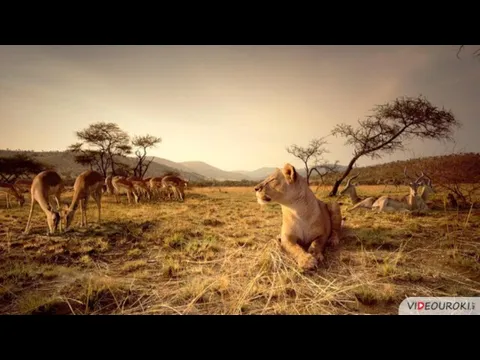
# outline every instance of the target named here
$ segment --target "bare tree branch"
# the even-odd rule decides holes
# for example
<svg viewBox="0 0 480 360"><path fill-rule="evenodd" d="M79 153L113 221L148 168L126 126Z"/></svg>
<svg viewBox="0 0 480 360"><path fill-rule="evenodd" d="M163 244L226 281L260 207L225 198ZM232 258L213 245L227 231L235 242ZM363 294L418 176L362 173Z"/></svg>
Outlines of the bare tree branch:
<svg viewBox="0 0 480 360"><path fill-rule="evenodd" d="M312 172L310 162L311 159L313 159L315 165L319 163L323 158L323 155L329 151L325 147L327 141L323 138L315 138L317 139L312 139L307 147L302 147L294 144L286 148L287 152L300 159L304 164L306 175L308 185L310 178Z"/></svg>
<svg viewBox="0 0 480 360"><path fill-rule="evenodd" d="M383 154L390 154L400 150L405 150L405 143L414 138L450 141L453 140L454 129L461 126L452 113L444 108L440 109L431 104L423 95L416 98L408 97L400 97L390 103L374 106L372 115L358 121L359 125L355 130L352 125L342 124L336 125L332 131L332 135L346 138L345 145L353 146L353 157L343 175L336 181L329 196L335 196L341 183L348 175L356 162L360 157L365 156L372 158L381 158Z"/></svg>
<svg viewBox="0 0 480 360"><path fill-rule="evenodd" d="M161 143L162 139L151 135L146 135L142 136L135 136L132 141L133 146L137 147L135 154L137 157L137 163L134 169L135 176L142 177L146 174L147 170L154 158L152 158L150 162L146 165L144 164L147 154L147 149L152 147L156 147L157 144Z"/></svg>

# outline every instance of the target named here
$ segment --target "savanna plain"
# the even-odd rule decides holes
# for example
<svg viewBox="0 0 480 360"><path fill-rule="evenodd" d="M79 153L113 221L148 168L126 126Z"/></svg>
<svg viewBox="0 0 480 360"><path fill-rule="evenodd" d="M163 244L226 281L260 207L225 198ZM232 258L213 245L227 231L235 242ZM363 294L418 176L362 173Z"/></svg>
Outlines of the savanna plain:
<svg viewBox="0 0 480 360"><path fill-rule="evenodd" d="M375 213L364 208L352 213L346 211L351 205L349 198L327 197L330 188L313 186L312 190L325 202L341 201L345 227L340 245L326 250L324 262L316 271L301 271L292 258L282 250L276 239L281 227L281 207L275 203L261 206L257 203L253 187L188 187L184 201L155 201L129 205L124 195L118 204L113 196L105 194L102 199L102 220L97 224L97 208L94 200L88 203L88 228L79 227L81 216L77 210L71 231L47 236L45 215L36 204L29 236L22 234L28 218L30 198L27 193L25 206L6 209L5 198L0 199L0 313L5 314L398 314L398 307L404 298L414 296L478 296L480 291L480 210L473 207L460 210L441 208L446 194L438 190L431 198L435 208L425 214L405 213ZM384 186L360 185L357 189L360 196L380 195ZM408 194L408 187L402 186L390 193ZM71 202L72 191L63 194L62 201Z"/></svg>

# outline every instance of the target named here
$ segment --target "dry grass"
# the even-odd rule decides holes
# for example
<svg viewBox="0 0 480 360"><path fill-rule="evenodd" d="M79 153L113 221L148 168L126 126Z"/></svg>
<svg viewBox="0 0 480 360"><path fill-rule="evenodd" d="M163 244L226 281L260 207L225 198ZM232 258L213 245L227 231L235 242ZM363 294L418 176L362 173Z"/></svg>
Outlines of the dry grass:
<svg viewBox="0 0 480 360"><path fill-rule="evenodd" d="M280 208L275 205L259 207L251 188L198 188L187 191L186 202L147 203L129 207L126 203L116 204L113 197L103 197L103 223L99 226L96 222L96 208L92 201L89 205L89 229L80 229L58 236L47 237L45 217L37 206L34 213L32 232L27 236L21 235L28 215L28 206L6 210L4 202L0 203L0 313L7 314L335 314L396 314L400 303L406 296L478 296L480 289L480 212L476 209L457 211L436 210L427 215L389 214L375 215L365 210L346 214L348 230L340 248L327 250L325 264L314 273L302 273L273 239L279 233L281 222ZM358 189L361 196L380 194L384 186L362 186ZM324 199L329 189L319 188L317 196ZM349 199L342 199L344 209L350 206ZM81 219L78 212L73 225ZM435 194L439 202L444 194Z"/></svg>

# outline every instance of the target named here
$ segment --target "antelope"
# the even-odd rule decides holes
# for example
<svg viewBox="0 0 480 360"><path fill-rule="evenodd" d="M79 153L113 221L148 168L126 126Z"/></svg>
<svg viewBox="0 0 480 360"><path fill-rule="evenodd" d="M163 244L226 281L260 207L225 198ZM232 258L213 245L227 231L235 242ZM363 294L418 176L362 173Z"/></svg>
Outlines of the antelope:
<svg viewBox="0 0 480 360"><path fill-rule="evenodd" d="M118 195L124 193L128 194L127 195L129 205L131 202L131 196L133 195L136 204L137 202L138 204L139 197L137 192L132 183L125 178L120 176L116 176L112 178L112 184L115 190L115 196L118 203Z"/></svg>
<svg viewBox="0 0 480 360"><path fill-rule="evenodd" d="M148 185L143 181L138 181L134 180L130 182L132 183L134 188L137 192L139 194L146 197L149 200L151 200L151 192Z"/></svg>
<svg viewBox="0 0 480 360"><path fill-rule="evenodd" d="M65 205L64 214L65 222L66 220L65 231L69 228L73 220L76 211L79 204L81 211L81 227L87 227L87 208L88 200L90 196L95 200L98 210L98 223L101 223L101 207L102 189L105 182L105 177L98 172L89 170L80 174L76 179L74 186L74 193L70 206Z"/></svg>
<svg viewBox="0 0 480 360"><path fill-rule="evenodd" d="M150 190L152 193L153 194L158 195L160 198L162 192L166 190L163 188L162 179L165 177L163 176L160 177L156 177L150 178L149 183Z"/></svg>
<svg viewBox="0 0 480 360"><path fill-rule="evenodd" d="M32 182L32 180L30 179L19 179L15 181L14 184L17 190L18 190L22 193L29 193L31 188Z"/></svg>
<svg viewBox="0 0 480 360"><path fill-rule="evenodd" d="M126 179L131 182L133 182L132 183L138 194L140 194L144 196L149 200L151 199L151 194L147 180L142 179L141 177L135 176L131 176Z"/></svg>
<svg viewBox="0 0 480 360"><path fill-rule="evenodd" d="M177 176L173 176L169 175L170 176L166 176L162 179L162 183L163 187L167 187L170 186L173 188L175 196L181 201L184 201L185 194L183 190L187 187L188 181L184 179Z"/></svg>
<svg viewBox="0 0 480 360"><path fill-rule="evenodd" d="M349 195L354 206L346 211L351 211L355 209L362 208L366 208L371 209L373 204L376 199L375 197L368 197L363 199L358 196L356 192L356 187L358 184L351 183L351 181L359 176L358 174L348 179L347 183L344 189L340 192L340 196Z"/></svg>
<svg viewBox="0 0 480 360"><path fill-rule="evenodd" d="M423 190L421 196L424 202L426 203L430 194L435 193L435 191L432 185L432 181L430 177L427 176L429 175L424 175L423 170L421 173L426 179L427 177L427 182L424 181L423 184Z"/></svg>
<svg viewBox="0 0 480 360"><path fill-rule="evenodd" d="M112 175L108 175L105 179L105 187L103 188L105 192L106 192L110 195L114 195L115 191L113 190L115 190L112 183Z"/></svg>
<svg viewBox="0 0 480 360"><path fill-rule="evenodd" d="M406 168L405 166L404 172L406 179L414 180L409 182L410 191L409 195L405 195L400 197L382 196L376 200L372 206L372 210L377 210L380 212L394 212L396 211L409 212L414 210L425 211L429 210L427 206L421 195L418 194L419 188L422 184L421 180L426 176L423 173L415 180L407 175Z"/></svg>
<svg viewBox="0 0 480 360"><path fill-rule="evenodd" d="M15 185L7 183L1 182L0 183L0 192L1 192L5 193L6 199L6 205L7 209L11 207L10 202L10 195L14 196L17 200L20 207L24 206L25 200L23 194L19 192Z"/></svg>
<svg viewBox="0 0 480 360"><path fill-rule="evenodd" d="M56 232L59 222L60 224L61 217L59 213L60 205L60 199L63 188L63 180L57 172L51 170L47 170L40 173L33 179L31 187L31 204L29 216L24 234L28 234L30 230L31 220L35 203L37 201L46 215L47 219L48 230L47 234L50 235ZM49 200L49 195L54 195L57 205L57 210L53 210Z"/></svg>

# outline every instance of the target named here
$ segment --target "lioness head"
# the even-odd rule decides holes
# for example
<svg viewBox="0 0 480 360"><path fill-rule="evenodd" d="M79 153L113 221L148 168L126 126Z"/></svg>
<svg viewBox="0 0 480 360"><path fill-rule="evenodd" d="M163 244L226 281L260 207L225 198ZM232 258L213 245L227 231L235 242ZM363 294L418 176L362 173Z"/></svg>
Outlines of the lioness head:
<svg viewBox="0 0 480 360"><path fill-rule="evenodd" d="M289 204L296 198L298 198L299 191L306 183L304 185L303 179L292 165L287 163L282 169L277 169L262 182L255 186L256 197L259 204L265 204L271 202L282 204Z"/></svg>

